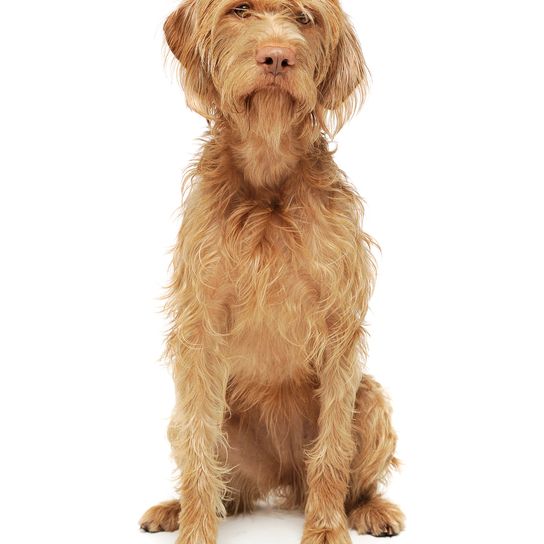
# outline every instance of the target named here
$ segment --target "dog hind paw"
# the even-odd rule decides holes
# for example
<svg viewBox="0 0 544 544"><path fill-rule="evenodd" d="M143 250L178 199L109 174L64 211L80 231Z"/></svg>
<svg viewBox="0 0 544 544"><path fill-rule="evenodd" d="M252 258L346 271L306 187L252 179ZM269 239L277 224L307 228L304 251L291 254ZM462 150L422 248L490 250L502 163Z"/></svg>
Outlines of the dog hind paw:
<svg viewBox="0 0 544 544"><path fill-rule="evenodd" d="M397 506L381 497L374 497L367 502L357 507L350 513L349 518L350 527L354 529L360 534L369 534L378 537L390 537L398 535L404 528L404 514Z"/></svg>
<svg viewBox="0 0 544 544"><path fill-rule="evenodd" d="M152 507L145 512L139 522L142 531L151 533L164 532L173 532L179 529L180 502L176 500L169 501L164 502Z"/></svg>

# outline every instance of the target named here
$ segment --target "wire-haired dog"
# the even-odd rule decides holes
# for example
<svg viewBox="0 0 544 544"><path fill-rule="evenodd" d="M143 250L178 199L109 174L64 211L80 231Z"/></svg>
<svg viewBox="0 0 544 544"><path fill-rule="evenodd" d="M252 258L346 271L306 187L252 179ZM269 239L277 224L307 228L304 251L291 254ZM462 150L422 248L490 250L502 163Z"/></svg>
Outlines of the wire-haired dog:
<svg viewBox="0 0 544 544"><path fill-rule="evenodd" d="M286 507L305 509L304 544L349 544L348 527L378 536L399 534L404 524L401 510L381 497L380 486L397 461L394 455L396 437L390 422L390 406L380 386L360 369L366 353L364 320L374 280L372 239L362 231L363 202L334 162L327 143L363 101L366 79L365 63L356 36L337 0L257 0L242 3L229 0L186 0L167 20L164 27L168 45L180 64L182 82L189 106L208 119L210 128L202 152L188 176L190 189L184 201L184 215L173 257L173 275L167 304L172 324L167 340L167 355L172 365L177 399L168 433L180 474L180 501L165 502L146 511L140 523L144 531L180 530L178 544L214 544L220 516L251 510L257 501L274 493Z"/></svg>

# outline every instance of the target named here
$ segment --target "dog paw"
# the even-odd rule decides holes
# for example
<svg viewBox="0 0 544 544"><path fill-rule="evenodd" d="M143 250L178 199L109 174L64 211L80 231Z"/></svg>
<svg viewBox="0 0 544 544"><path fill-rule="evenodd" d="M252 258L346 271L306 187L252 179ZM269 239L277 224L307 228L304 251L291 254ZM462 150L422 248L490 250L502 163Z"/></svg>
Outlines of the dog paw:
<svg viewBox="0 0 544 544"><path fill-rule="evenodd" d="M322 529L306 527L304 533L301 544L351 544L352 540L346 527L342 527L334 529Z"/></svg>
<svg viewBox="0 0 544 544"><path fill-rule="evenodd" d="M404 528L404 515L400 509L395 505L380 497L375 497L354 509L349 516L349 521L350 527L354 529L360 534L369 534L378 537L392 537L398 535Z"/></svg>
<svg viewBox="0 0 544 544"><path fill-rule="evenodd" d="M151 533L164 532L162 531L173 532L179 529L180 502L175 500L159 503L146 511L140 520L140 527L142 531Z"/></svg>

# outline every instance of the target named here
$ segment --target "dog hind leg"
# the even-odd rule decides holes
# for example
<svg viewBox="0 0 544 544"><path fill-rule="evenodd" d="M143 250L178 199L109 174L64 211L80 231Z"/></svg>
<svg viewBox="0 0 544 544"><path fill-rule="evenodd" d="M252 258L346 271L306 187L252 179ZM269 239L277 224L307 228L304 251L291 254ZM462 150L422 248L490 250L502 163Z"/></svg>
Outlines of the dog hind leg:
<svg viewBox="0 0 544 544"><path fill-rule="evenodd" d="M394 456L396 444L396 436L391 423L391 411L389 402L381 387L372 377L364 375L358 391L355 408L354 429L356 437L357 451L351 466L351 476L350 493L346 502L346 510L350 527L362 534L370 534L376 536L393 536L398 534L404 529L404 515L399 508L382 497L379 491L380 484L384 483L391 470L397 467L399 462Z"/></svg>

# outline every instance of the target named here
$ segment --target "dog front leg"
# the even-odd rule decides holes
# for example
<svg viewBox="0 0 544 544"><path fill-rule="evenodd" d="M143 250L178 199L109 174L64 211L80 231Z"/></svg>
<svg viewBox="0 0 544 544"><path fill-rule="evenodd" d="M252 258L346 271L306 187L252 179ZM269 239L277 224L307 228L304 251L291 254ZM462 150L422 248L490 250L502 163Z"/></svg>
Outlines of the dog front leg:
<svg viewBox="0 0 544 544"><path fill-rule="evenodd" d="M353 414L357 389L360 382L360 372L353 348L350 353L335 357L329 353L318 372L320 381L319 391L320 411L318 422L318 436L307 455L307 471L308 493L305 512L306 519L302 544L347 544L351 542L348 530L345 508L345 499L347 494L351 462L355 447L352 432Z"/></svg>
<svg viewBox="0 0 544 544"><path fill-rule="evenodd" d="M227 380L227 370L225 364L212 354L201 348L197 348L185 353L185 357L175 364L176 406L169 430L169 434L176 462L181 472L180 491L181 508L179 522L180 532L176 544L216 544L218 519L226 515L222 500L224 495L224 468L218 460L217 451L223 440L221 429L225 411L225 395Z"/></svg>

